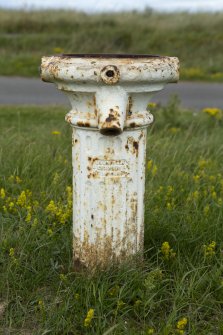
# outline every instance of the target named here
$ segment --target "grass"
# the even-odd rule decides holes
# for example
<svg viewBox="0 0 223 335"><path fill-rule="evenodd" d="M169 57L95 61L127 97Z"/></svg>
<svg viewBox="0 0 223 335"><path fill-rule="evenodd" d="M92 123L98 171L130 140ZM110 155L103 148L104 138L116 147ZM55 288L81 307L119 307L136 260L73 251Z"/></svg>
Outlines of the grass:
<svg viewBox="0 0 223 335"><path fill-rule="evenodd" d="M154 107L156 121L149 131L148 140L147 169L145 205L145 259L143 263L133 260L117 268L112 267L106 271L92 275L88 274L75 273L72 268L72 242L71 229L72 225L70 209L66 206L69 201L72 171L71 164L71 129L64 121L65 110L61 107L0 107L0 134L0 293L0 334L32 335L49 334L55 335L106 334L122 335L172 334L188 334L192 335L223 334L223 241L223 171L222 164L223 156L222 133L223 125L222 112L204 113L182 112L173 101L167 107L161 108ZM45 209L51 200L65 213L69 214L62 223L61 216L53 216Z"/></svg>
<svg viewBox="0 0 223 335"><path fill-rule="evenodd" d="M159 14L148 10L141 14L136 12L116 14L89 15L70 11L56 11L34 12L8 11L0 10L0 75L7 75L30 76L39 77L38 68L40 64L41 56L59 53L144 53L177 56L181 62L181 79L192 80L223 81L222 59L223 45L223 35L222 31L223 13L201 13L193 14L185 13Z"/></svg>

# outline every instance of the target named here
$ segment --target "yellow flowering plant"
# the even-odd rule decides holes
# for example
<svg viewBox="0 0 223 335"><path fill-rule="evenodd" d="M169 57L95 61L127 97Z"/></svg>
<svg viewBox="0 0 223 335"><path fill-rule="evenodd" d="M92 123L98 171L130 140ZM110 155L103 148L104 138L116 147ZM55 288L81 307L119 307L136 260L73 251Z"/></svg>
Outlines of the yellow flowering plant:
<svg viewBox="0 0 223 335"><path fill-rule="evenodd" d="M205 113L211 117L217 119L217 120L221 120L223 116L222 110L218 108L212 108L208 107L210 108L205 108L201 111L204 113Z"/></svg>
<svg viewBox="0 0 223 335"><path fill-rule="evenodd" d="M217 242L213 241L211 243L203 245L204 255L204 256L208 258L212 258L216 253L216 243Z"/></svg>
<svg viewBox="0 0 223 335"><path fill-rule="evenodd" d="M178 321L176 325L176 330L177 334L184 335L185 333L185 329L187 325L188 321L186 317L184 317L179 320Z"/></svg>
<svg viewBox="0 0 223 335"><path fill-rule="evenodd" d="M176 254L176 252L174 252L174 251L170 246L169 242L165 241L164 243L163 241L161 248L161 252L163 259L168 261L174 258L175 258Z"/></svg>
<svg viewBox="0 0 223 335"><path fill-rule="evenodd" d="M89 327L91 324L94 317L94 308L93 310L92 308L88 310L86 317L84 320L84 327Z"/></svg>
<svg viewBox="0 0 223 335"><path fill-rule="evenodd" d="M67 186L66 189L66 203L65 205L61 203L61 201L57 203L56 204L54 200L50 200L50 201L45 210L52 218L57 220L58 223L64 224L68 221L71 216L72 212L72 188L69 186Z"/></svg>
<svg viewBox="0 0 223 335"><path fill-rule="evenodd" d="M61 132L57 130L55 130L50 133L53 135L61 135Z"/></svg>
<svg viewBox="0 0 223 335"><path fill-rule="evenodd" d="M157 165L152 161L154 160L148 160L147 164L147 168L149 172L150 171L153 177L157 174L158 169Z"/></svg>

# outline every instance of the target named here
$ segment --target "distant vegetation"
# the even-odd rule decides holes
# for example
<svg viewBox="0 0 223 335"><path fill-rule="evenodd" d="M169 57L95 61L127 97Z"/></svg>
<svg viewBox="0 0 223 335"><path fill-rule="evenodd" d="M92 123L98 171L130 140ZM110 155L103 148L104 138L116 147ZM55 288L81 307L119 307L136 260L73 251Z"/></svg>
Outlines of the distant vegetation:
<svg viewBox="0 0 223 335"><path fill-rule="evenodd" d="M222 59L223 49L223 13L202 13L194 14L182 13L168 14L156 13L148 10L143 13L129 13L90 15L69 11L22 12L10 11L0 11L0 75L38 76L38 68L42 55L49 55L57 53L143 53L178 56L181 62L181 78L191 80L202 80L223 81L223 63Z"/></svg>

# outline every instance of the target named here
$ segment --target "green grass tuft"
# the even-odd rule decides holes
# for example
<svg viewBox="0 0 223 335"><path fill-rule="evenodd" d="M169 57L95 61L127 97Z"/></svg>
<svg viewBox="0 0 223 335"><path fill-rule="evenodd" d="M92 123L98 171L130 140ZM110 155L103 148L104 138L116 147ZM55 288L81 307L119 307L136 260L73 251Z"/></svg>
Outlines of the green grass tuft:
<svg viewBox="0 0 223 335"><path fill-rule="evenodd" d="M134 335L159 334L188 334L192 335L223 334L223 259L222 255L223 217L223 150L222 139L223 121L220 112L195 114L180 110L174 101L164 108L153 107L156 120L148 132L146 177L145 216L145 259L143 263L138 263L133 260L124 264L119 268L112 268L92 276L73 272L72 267L72 238L71 233L72 223L70 213L62 223L60 214L52 216L46 209L51 200L66 214L68 210L69 192L66 187L71 185L72 176L71 159L71 129L64 121L65 110L61 107L0 107L0 114L0 268L0 333L5 334L37 335L44 334L61 335L104 334L130 334Z"/></svg>

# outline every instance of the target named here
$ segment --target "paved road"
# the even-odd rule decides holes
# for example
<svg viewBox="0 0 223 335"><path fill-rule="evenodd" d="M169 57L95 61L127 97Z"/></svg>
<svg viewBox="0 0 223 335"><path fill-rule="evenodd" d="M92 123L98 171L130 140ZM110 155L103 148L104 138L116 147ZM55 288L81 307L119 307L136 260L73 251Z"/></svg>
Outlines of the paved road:
<svg viewBox="0 0 223 335"><path fill-rule="evenodd" d="M13 77L0 77L0 105L13 104L20 105L35 104L43 105L54 104L68 105L68 99L60 92L56 88L53 84L45 83L38 79L32 79ZM166 104L171 95L178 95L181 101L181 105L184 107L199 109L206 107L214 107L223 108L223 84L218 83L180 82L179 84L168 84L163 91L155 95L153 101L163 103L161 104Z"/></svg>

